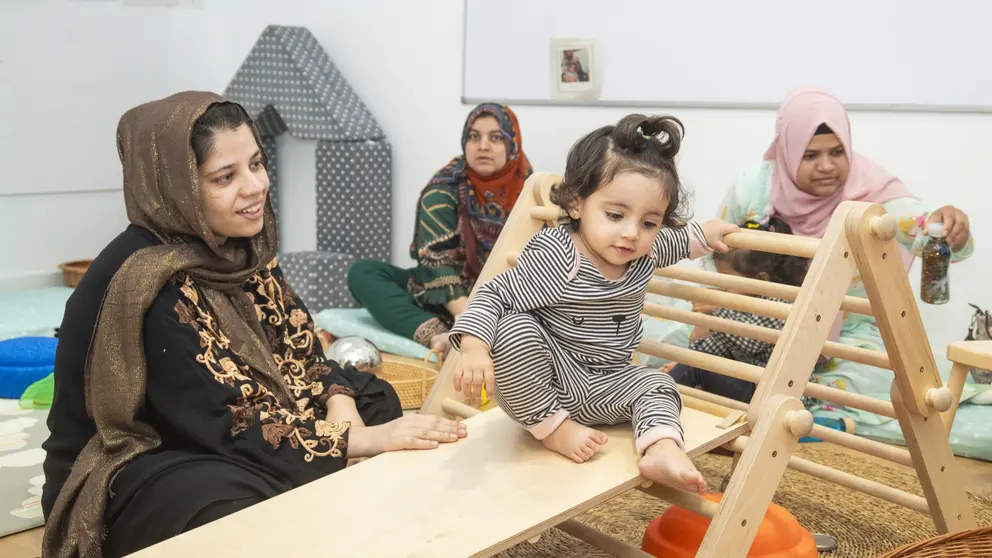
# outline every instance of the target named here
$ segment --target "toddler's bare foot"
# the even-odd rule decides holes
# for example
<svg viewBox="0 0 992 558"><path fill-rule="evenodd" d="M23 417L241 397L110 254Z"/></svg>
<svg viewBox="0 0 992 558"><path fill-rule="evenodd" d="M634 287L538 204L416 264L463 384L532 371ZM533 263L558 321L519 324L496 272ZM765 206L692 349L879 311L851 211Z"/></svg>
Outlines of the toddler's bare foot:
<svg viewBox="0 0 992 558"><path fill-rule="evenodd" d="M579 463L583 462L591 458L608 440L604 433L582 425L567 418L553 433L544 438L542 442L546 447Z"/></svg>
<svg viewBox="0 0 992 558"><path fill-rule="evenodd" d="M651 481L688 492L701 494L706 493L708 489L705 480L695 467L690 459L673 439L662 439L649 446L639 463L639 471L642 476Z"/></svg>

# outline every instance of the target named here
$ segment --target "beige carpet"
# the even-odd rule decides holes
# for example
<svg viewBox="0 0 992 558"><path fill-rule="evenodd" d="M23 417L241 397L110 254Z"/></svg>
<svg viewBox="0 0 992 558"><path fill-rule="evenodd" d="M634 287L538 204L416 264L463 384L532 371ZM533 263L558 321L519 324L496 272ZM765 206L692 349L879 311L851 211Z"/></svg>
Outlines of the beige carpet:
<svg viewBox="0 0 992 558"><path fill-rule="evenodd" d="M873 558L906 543L933 537L936 533L929 518L917 512L790 470L785 474L774 501L789 510L804 527L815 533L830 534L838 539L838 547L832 552L820 554L825 558ZM634 490L580 515L577 519L639 548L643 533L649 522L663 511L668 505ZM881 465L869 458L851 455L835 448L819 444L802 444L796 455L922 496L918 480L915 476ZM609 555L554 528L543 535L537 544L523 543L498 555L502 558L597 558ZM697 459L696 464L706 477L712 490L718 489L725 474L729 472L730 458L708 454ZM992 525L992 500L973 496L972 501L979 526Z"/></svg>

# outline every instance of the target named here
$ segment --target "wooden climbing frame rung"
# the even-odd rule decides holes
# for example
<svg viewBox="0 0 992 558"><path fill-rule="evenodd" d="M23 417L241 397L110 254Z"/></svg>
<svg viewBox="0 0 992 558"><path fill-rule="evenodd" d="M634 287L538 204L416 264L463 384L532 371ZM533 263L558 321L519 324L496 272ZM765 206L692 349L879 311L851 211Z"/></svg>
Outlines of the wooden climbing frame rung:
<svg viewBox="0 0 992 558"><path fill-rule="evenodd" d="M906 449L883 443L814 423L809 435L821 440L883 459L911 468L914 466L911 455ZM692 387L679 385L677 389L686 397L698 399L739 411L746 411L748 407L746 403L706 392Z"/></svg>
<svg viewBox="0 0 992 558"><path fill-rule="evenodd" d="M929 513L929 508L926 499L889 486L844 472L837 469L794 456L790 456L788 467L797 471L850 488L923 513ZM737 452L744 452L750 440L747 436L741 436L731 443L732 449Z"/></svg>
<svg viewBox="0 0 992 558"><path fill-rule="evenodd" d="M820 239L800 236L747 229L742 228L739 232L724 236L724 242L732 248L752 250L808 258L814 258L820 246Z"/></svg>
<svg viewBox="0 0 992 558"><path fill-rule="evenodd" d="M696 283L753 294L794 301L800 292L800 288L795 286L731 275L722 274L687 266L672 266L656 270L655 275L671 279ZM873 316L869 300L860 297L846 296L841 305L841 310L868 316Z"/></svg>
<svg viewBox="0 0 992 558"><path fill-rule="evenodd" d="M644 313L657 318L674 321L757 340L776 345L781 336L780 330L730 320L706 314L653 303L645 303ZM889 358L884 352L828 341L824 343L822 352L825 356L839 358L890 370Z"/></svg>
<svg viewBox="0 0 992 558"><path fill-rule="evenodd" d="M535 206L530 209L530 213L533 218L543 221L550 222L556 221L561 217L561 213L557 207Z"/></svg>
<svg viewBox="0 0 992 558"><path fill-rule="evenodd" d="M696 494L691 494L662 485L647 482L637 487L640 491L711 519L718 511L719 507L719 503L703 498Z"/></svg>
<svg viewBox="0 0 992 558"><path fill-rule="evenodd" d="M792 308L792 304L774 301L708 288L691 286L653 278L648 284L648 292L659 295L674 298L766 316L784 320L788 318Z"/></svg>
<svg viewBox="0 0 992 558"><path fill-rule="evenodd" d="M751 382L760 385L765 369L757 366L668 344L645 339L638 348L640 352L666 360L683 363L691 366ZM867 411L891 418L896 418L891 403L874 398L814 383L808 382L808 371L801 381L798 391L814 398Z"/></svg>

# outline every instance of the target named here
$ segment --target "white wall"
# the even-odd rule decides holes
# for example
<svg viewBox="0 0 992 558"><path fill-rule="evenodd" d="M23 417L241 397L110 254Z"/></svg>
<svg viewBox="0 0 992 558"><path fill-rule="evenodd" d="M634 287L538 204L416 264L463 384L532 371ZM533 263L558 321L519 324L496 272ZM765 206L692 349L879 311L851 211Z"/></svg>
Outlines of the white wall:
<svg viewBox="0 0 992 558"><path fill-rule="evenodd" d="M286 133L276 138L278 163L276 167L278 189L277 200L279 210L278 227L280 248L287 252L316 250L316 228L317 210L314 202L316 195L316 185L314 173L316 166L316 140L299 140Z"/></svg>
<svg viewBox="0 0 992 558"><path fill-rule="evenodd" d="M429 176L459 151L459 131L469 107L461 105L462 0L384 0L307 2L303 0L204 0L204 9L127 8L135 19L156 10L169 33L163 44L120 44L120 48L159 52L159 58L146 60L169 78L156 96L187 88L222 90L266 24L305 25L314 33L382 126L394 148L393 246L395 263L406 266L416 198ZM937 204L954 204L971 213L974 234L979 238L978 253L972 260L952 268L952 303L943 307L921 306L935 347L964 336L971 301L992 307L992 295L984 294L982 271L992 270L992 256L985 250L992 228L982 218L992 205L992 190L985 167L992 149L992 116L889 113L854 113L854 147L899 175L918 195ZM119 193L0 197L0 273L17 274L51 269L61 261L92 256L126 224ZM696 191L696 213L701 217L713 216L728 184L741 170L758 161L773 133L773 111L677 110L688 131L679 164L685 182ZM562 172L568 146L586 131L621 118L629 109L515 106L523 131L524 148L537 170ZM74 146L90 164L81 175L61 153L42 150L22 151L17 160L3 159L4 175L14 173L48 183L83 180L105 185L119 184L120 173L112 141L112 125L95 133L92 141ZM115 80L108 79L100 89L78 90L68 83L58 93L84 99L119 99L121 112L129 106L130 78L150 79L144 66L114 69ZM33 6L58 4L78 11L106 4L65 0L15 0L0 7L0 21L9 20L11 6L20 7L14 15L34 17L17 25L43 24ZM305 221L281 224L286 240L303 248L314 224ZM0 122L45 123L44 115L28 113L6 105ZM283 187L300 201L312 192L312 183ZM312 166L312 155L298 152L280 160ZM90 21L94 28L76 41L100 35L99 21ZM86 63L104 72L108 71L99 58ZM74 17L69 12L59 15L45 9L45 17ZM911 274L915 289L919 281L918 264ZM4 87L4 66L0 62L0 93ZM290 150L313 149L298 141ZM38 84L17 83L17 88L39 88ZM293 213L305 214L305 208L296 204ZM13 54L0 49L0 61ZM658 108L644 108L642 112L665 112ZM663 71L664 60L656 61L657 71ZM308 174L295 169L286 172L300 176Z"/></svg>

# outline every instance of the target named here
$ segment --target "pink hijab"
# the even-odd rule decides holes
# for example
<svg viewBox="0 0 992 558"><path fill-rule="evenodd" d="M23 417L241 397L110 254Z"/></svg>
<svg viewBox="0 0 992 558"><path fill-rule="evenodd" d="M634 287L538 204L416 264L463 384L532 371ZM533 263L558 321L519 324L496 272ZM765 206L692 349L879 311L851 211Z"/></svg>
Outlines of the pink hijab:
<svg viewBox="0 0 992 558"><path fill-rule="evenodd" d="M883 203L897 198L915 197L900 180L869 159L853 152L851 145L850 121L846 110L837 98L818 88L805 88L792 91L780 106L776 123L776 136L764 155L764 159L775 161L770 192L770 200L775 212L787 221L797 235L821 238L834 211L841 202L850 200ZM822 124L826 124L837 135L850 159L850 171L847 181L830 197L818 197L800 190L796 184L797 172L804 153L816 130Z"/></svg>

